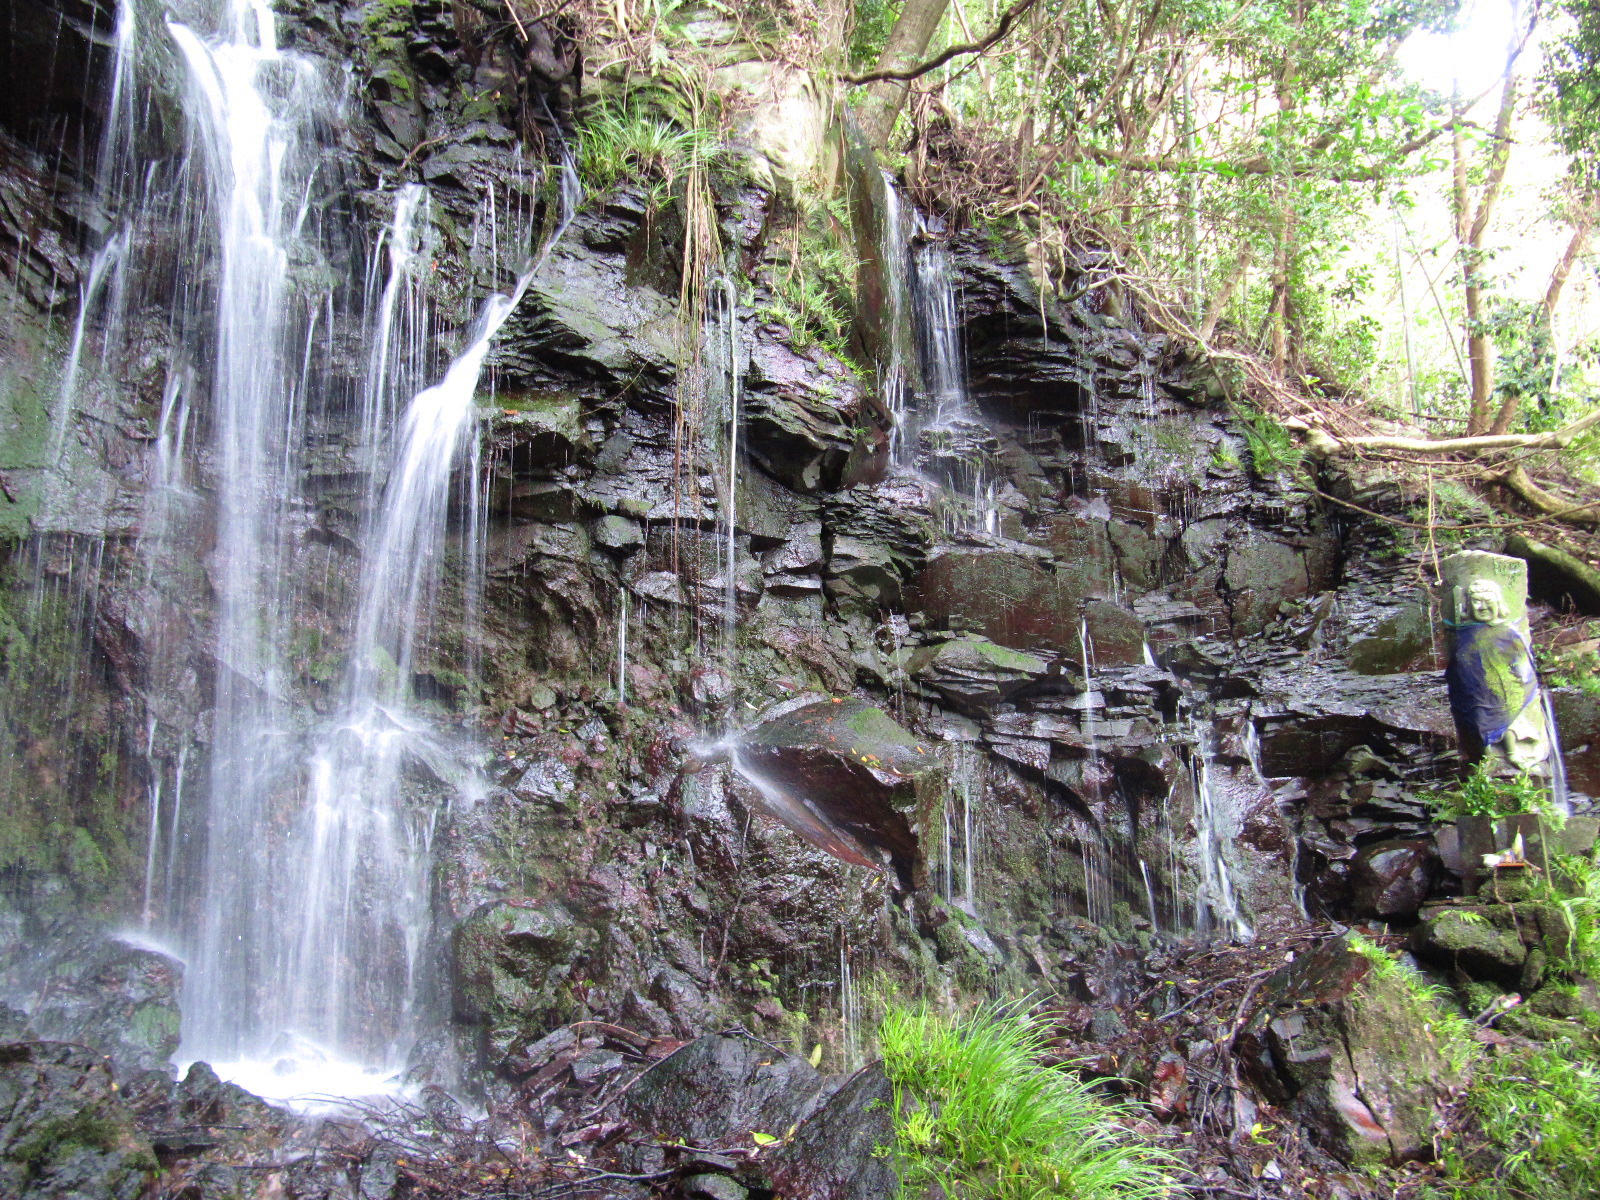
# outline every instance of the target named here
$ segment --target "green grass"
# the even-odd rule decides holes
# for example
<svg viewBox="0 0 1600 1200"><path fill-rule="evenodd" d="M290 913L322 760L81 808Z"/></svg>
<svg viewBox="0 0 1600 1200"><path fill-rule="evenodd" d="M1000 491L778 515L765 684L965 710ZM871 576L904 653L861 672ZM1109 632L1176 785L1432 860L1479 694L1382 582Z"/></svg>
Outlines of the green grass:
<svg viewBox="0 0 1600 1200"><path fill-rule="evenodd" d="M1347 937L1350 948L1372 964L1374 974L1380 979L1393 980L1403 985L1409 994L1411 1027L1435 1035L1441 1052L1453 1068L1459 1072L1469 1070L1480 1056L1480 1048L1474 1037L1474 1024L1456 1010L1446 989L1429 983L1411 964L1358 933L1352 933Z"/></svg>
<svg viewBox="0 0 1600 1200"><path fill-rule="evenodd" d="M1555 964L1564 970L1600 979L1600 865L1592 855L1556 855L1552 857L1552 888L1570 923L1572 934L1568 959Z"/></svg>
<svg viewBox="0 0 1600 1200"><path fill-rule="evenodd" d="M1434 1196L1454 1200L1564 1200L1600 1196L1600 1158L1594 1151L1600 1140L1600 1067L1566 1045L1555 1044L1483 1064L1468 1091L1469 1126L1447 1142L1440 1159L1448 1177L1434 1189Z"/></svg>
<svg viewBox="0 0 1600 1200"><path fill-rule="evenodd" d="M694 158L707 163L717 154L718 142L714 131L687 125L637 99L618 106L604 108L586 118L582 126L578 169L587 189L597 195L605 195L626 179L654 181L650 197L652 204L661 202L671 184Z"/></svg>
<svg viewBox="0 0 1600 1200"><path fill-rule="evenodd" d="M1540 673L1551 687L1575 687L1590 695L1600 695L1600 653L1590 647L1565 651L1539 650ZM1600 622L1589 622L1587 632L1593 637Z"/></svg>
<svg viewBox="0 0 1600 1200"><path fill-rule="evenodd" d="M848 243L849 217L840 204L803 203L791 226L776 235L777 260L771 265L771 299L756 306L758 316L789 327L792 347L802 352L818 345L843 360L849 356L848 343L855 301L855 275L859 263Z"/></svg>
<svg viewBox="0 0 1600 1200"><path fill-rule="evenodd" d="M1040 1064L1050 1036L1044 1021L1003 1007L991 1006L965 1018L949 1018L922 1008L889 1007L879 1031L885 1068L894 1086L895 1160L905 1196L917 1196L935 1182L954 1200L1146 1200L1177 1195L1169 1158L1125 1128L1137 1109L1102 1095L1097 1087L1066 1070Z"/></svg>

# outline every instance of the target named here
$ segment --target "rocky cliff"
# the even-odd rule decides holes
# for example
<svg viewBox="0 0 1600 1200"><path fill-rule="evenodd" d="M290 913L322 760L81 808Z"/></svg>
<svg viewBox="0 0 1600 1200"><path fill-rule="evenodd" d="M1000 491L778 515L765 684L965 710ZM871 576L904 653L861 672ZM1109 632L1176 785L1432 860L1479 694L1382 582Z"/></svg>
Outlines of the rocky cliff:
<svg viewBox="0 0 1600 1200"><path fill-rule="evenodd" d="M820 109L801 175L762 122L797 86L777 70L738 75L748 113L700 179L591 177L580 205L564 213L560 166L589 98L461 5L279 5L283 44L337 87L301 221L319 231L290 272L302 298L291 484L274 543L289 580L278 597L282 670L248 680L250 704L309 746L344 704L385 465L362 413L402 184L427 188L410 324L392 370L419 391L468 348L478 303L517 284L528 248L547 247L491 345L476 397L478 452L461 454L414 655L391 663L420 729L389 783L417 829L427 919L408 958L404 1022L378 987L341 997L357 1022L404 1046L406 1079L533 1115L553 1147L612 1118L695 1147L859 1103L793 1059L767 1104L750 1046L786 1047L841 1072L869 1058L870 1014L885 994L1051 996L1114 1014L1132 955L1276 937L1313 919L1410 918L1451 884L1417 786L1446 778L1453 739L1417 555L1254 450L1223 371L1108 302L1087 248L1047 291L1021 243L906 224L875 163ZM143 114L129 154L154 192L191 182L173 47L151 36L120 76L116 12L87 2L3 7L12 35L0 119L3 602L4 982L20 1029L110 1053L161 1159L197 1196L232 1194L245 1151L211 1128L242 1123L292 1146L286 1120L197 1067L176 1087L163 1074L179 1043L183 963L204 924L203 856L271 854L262 845L217 846L219 700L242 672L221 643L230 534L219 514L229 462L212 410L222 385L193 328L210 279L205 237L100 169L121 86ZM279 1194L417 1195L398 1149L370 1144L298 1174L279 1153ZM818 338L792 283L822 245L848 250L855 306L838 336ZM79 1141L99 1156L81 1195L135 1195L149 1163L119 1109ZM617 1170L711 1196L737 1172L630 1144ZM264 840L287 828L314 759L292 754L270 793ZM3 1066L45 1082L104 1069L37 1048ZM743 1033L671 1058L676 1074L630 1091L622 1072L731 1026ZM1279 1089L1321 1095L1293 1074L1264 1009L1259 1038ZM1404 502L1383 485L1324 478L1321 489L1381 510ZM724 1129L683 1124L724 1092L756 1109ZM1600 766L1584 731L1569 739L1573 786L1593 790ZM35 1159L31 1196L81 1167ZM1352 1159L1339 1119L1316 1115L1329 1153ZM1574 730L1594 721L1575 695L1561 702ZM711 1100L672 1091L721 1079ZM629 1098L595 1125L594 1103Z"/></svg>

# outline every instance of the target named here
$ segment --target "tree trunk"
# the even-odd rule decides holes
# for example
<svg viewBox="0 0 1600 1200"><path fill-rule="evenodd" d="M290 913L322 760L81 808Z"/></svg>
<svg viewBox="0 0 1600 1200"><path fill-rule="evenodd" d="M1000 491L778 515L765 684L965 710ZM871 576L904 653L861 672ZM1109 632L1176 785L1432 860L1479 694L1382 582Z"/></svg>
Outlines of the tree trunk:
<svg viewBox="0 0 1600 1200"><path fill-rule="evenodd" d="M1458 249L1462 274L1470 385L1468 435L1488 433L1498 425L1491 410L1494 375L1494 343L1483 325L1485 289L1481 273L1484 238L1509 165L1512 120L1516 105L1518 88L1513 54L1508 59L1500 103L1488 153L1486 177L1475 203L1469 189L1464 130L1460 119L1465 115L1458 108L1453 147L1453 181Z"/></svg>
<svg viewBox="0 0 1600 1200"><path fill-rule="evenodd" d="M905 0L874 71L904 71L916 65L925 55L949 4L949 0ZM877 80L870 85L857 116L863 131L870 144L879 149L885 148L910 87L909 83L896 80Z"/></svg>
<svg viewBox="0 0 1600 1200"><path fill-rule="evenodd" d="M1578 259L1585 251L1596 217L1596 206L1591 203L1583 206L1573 217L1573 229L1565 250L1552 271L1546 292L1540 305L1539 316L1545 327L1553 358L1550 391L1554 393L1559 384L1560 358L1556 351L1554 319L1559 297ZM1507 393L1490 431L1497 434L1507 432L1515 418L1520 398L1519 393Z"/></svg>

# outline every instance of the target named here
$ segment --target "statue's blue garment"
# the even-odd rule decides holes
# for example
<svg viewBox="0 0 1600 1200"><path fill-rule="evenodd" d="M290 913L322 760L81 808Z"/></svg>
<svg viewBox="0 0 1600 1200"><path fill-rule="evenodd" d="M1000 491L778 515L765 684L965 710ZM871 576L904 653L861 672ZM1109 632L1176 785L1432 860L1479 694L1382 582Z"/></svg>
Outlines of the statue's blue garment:
<svg viewBox="0 0 1600 1200"><path fill-rule="evenodd" d="M1494 745L1504 736L1509 726L1538 695L1537 680L1530 648L1514 625L1471 622L1449 623L1451 650L1446 679L1450 707L1458 729L1471 733L1483 749ZM1495 664L1505 664L1500 671L1493 670Z"/></svg>

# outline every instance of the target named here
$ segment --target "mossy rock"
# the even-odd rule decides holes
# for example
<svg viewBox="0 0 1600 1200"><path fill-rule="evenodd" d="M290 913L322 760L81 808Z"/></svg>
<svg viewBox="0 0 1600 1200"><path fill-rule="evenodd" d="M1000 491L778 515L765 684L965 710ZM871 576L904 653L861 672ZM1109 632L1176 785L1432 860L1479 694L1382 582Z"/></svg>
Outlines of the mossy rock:
<svg viewBox="0 0 1600 1200"><path fill-rule="evenodd" d="M561 903L551 901L500 901L483 905L459 924L452 937L452 1001L456 1019L483 1027L485 1066L497 1068L523 1043L580 1015L581 1006L570 989L575 969L592 936Z"/></svg>
<svg viewBox="0 0 1600 1200"><path fill-rule="evenodd" d="M1398 1163L1430 1156L1434 1129L1461 1078L1444 1015L1403 968L1380 970L1345 937L1325 943L1281 970L1262 986L1265 1003L1252 1024L1268 1049L1279 1080L1291 1086L1291 1106L1323 1148L1349 1164Z"/></svg>
<svg viewBox="0 0 1600 1200"><path fill-rule="evenodd" d="M1418 957L1446 969L1459 969L1474 977L1514 987L1519 985L1528 947L1515 929L1502 927L1485 906L1453 907L1424 910L1421 921L1412 933L1411 948Z"/></svg>
<svg viewBox="0 0 1600 1200"><path fill-rule="evenodd" d="M1041 656L1007 648L985 638L966 635L919 652L910 659L910 673L936 691L958 710L973 714L980 714L1046 676L1050 670L1050 663Z"/></svg>
<svg viewBox="0 0 1600 1200"><path fill-rule="evenodd" d="M139 1200L154 1181L159 1166L149 1144L141 1137L104 1061L86 1048L62 1043L25 1042L0 1045L0 1193L13 1200Z"/></svg>

